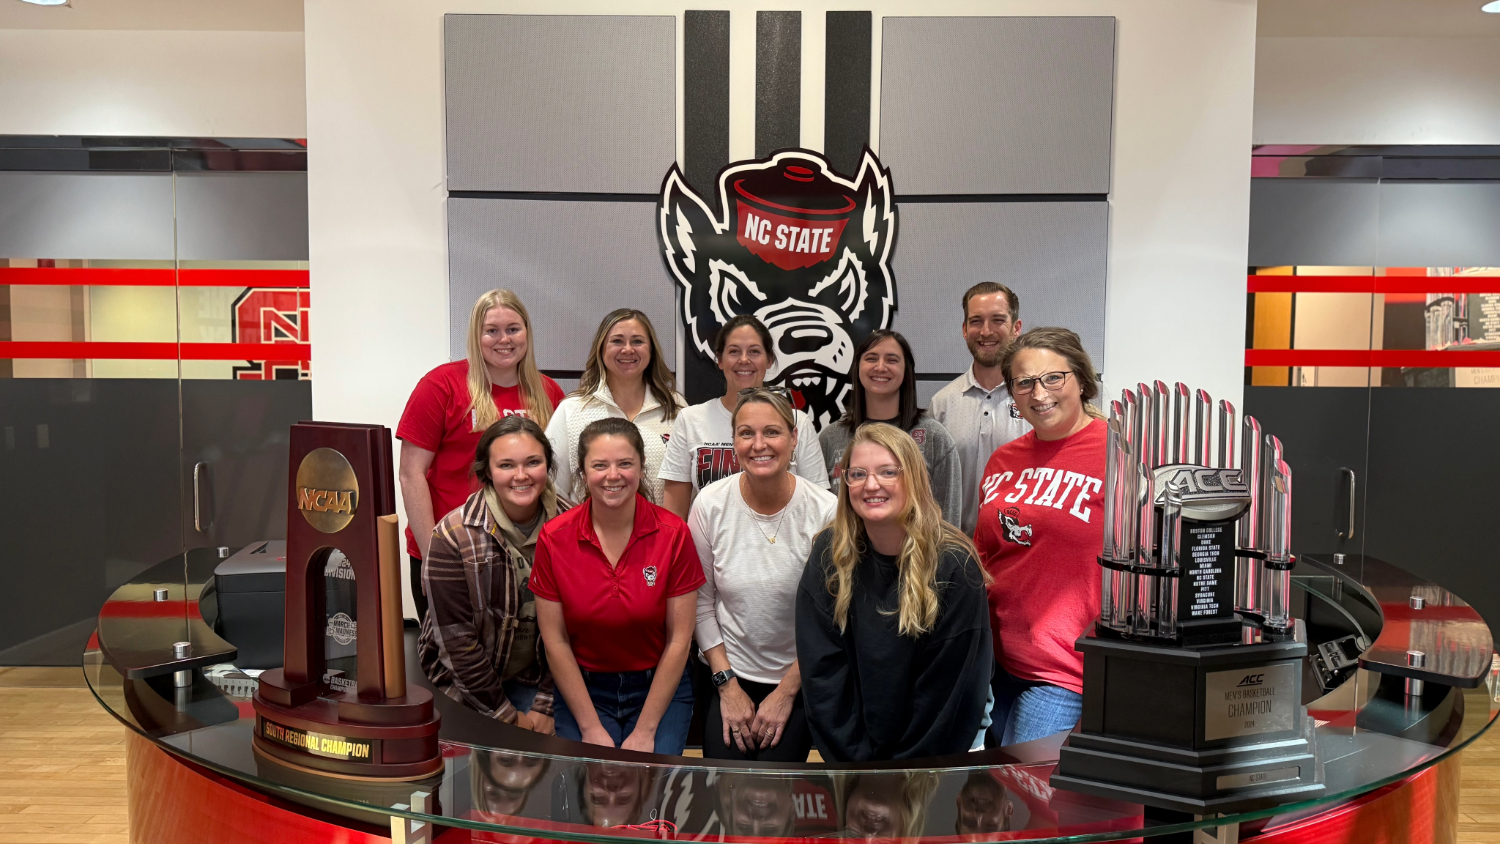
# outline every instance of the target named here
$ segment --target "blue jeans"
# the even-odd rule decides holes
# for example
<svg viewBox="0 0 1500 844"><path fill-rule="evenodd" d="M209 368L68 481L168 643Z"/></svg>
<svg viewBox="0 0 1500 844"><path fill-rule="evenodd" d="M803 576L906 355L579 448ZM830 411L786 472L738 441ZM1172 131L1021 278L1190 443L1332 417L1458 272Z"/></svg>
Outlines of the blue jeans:
<svg viewBox="0 0 1500 844"><path fill-rule="evenodd" d="M530 711L539 691L538 687L512 681L502 681L502 688L508 699L518 712L526 713Z"/></svg>
<svg viewBox="0 0 1500 844"><path fill-rule="evenodd" d="M655 669L645 671L617 673L581 671L596 713L602 725L618 747L633 730L648 696ZM658 754L681 755L685 746L693 709L693 695L690 673L685 670L656 730L654 750ZM577 741L582 741L581 729L559 690L554 699L555 733L560 737Z"/></svg>
<svg viewBox="0 0 1500 844"><path fill-rule="evenodd" d="M991 683L995 701L992 714L991 736L1002 746L1020 743L1070 730L1076 725L1081 715L1082 695L1063 688L1036 681L1026 681L1011 675L996 663Z"/></svg>

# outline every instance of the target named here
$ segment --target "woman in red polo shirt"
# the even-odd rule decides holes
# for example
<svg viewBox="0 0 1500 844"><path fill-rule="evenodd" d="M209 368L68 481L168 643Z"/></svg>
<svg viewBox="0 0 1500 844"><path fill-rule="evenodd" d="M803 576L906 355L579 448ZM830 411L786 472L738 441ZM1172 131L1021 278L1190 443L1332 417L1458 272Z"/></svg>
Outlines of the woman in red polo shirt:
<svg viewBox="0 0 1500 844"><path fill-rule="evenodd" d="M545 431L553 410L565 396L557 383L538 371L530 342L531 323L524 305L512 291L496 289L481 295L470 313L466 360L442 364L425 375L411 394L395 433L401 441L399 476L408 526L406 534L411 588L419 622L426 614L427 600L422 590L421 566L439 514L446 514L460 507L479 486L472 472L475 451L482 432L499 419L513 414L529 417Z"/></svg>
<svg viewBox="0 0 1500 844"><path fill-rule="evenodd" d="M638 427L626 419L611 417L591 422L582 431L576 448L588 499L548 523L539 536L530 586L536 598L538 621L559 697L553 701L557 736L625 749L676 755L683 750L692 713L693 693L685 668L696 620L696 591L706 580L687 525L672 513L638 494L644 474L645 448Z"/></svg>

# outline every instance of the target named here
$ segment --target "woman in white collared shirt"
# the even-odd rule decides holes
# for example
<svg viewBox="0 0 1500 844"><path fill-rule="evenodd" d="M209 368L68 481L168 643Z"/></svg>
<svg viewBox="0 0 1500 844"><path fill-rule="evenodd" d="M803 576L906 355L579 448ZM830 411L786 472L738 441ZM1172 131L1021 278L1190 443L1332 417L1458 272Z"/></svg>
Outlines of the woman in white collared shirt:
<svg viewBox="0 0 1500 844"><path fill-rule="evenodd" d="M557 494L574 501L580 489L577 445L580 433L590 422L607 417L625 418L637 425L645 445L645 470L640 491L654 502L662 502L662 484L657 476L677 413L686 403L673 389L673 375L668 369L655 331L647 315L635 309L622 308L607 314L596 331L587 363L578 388L557 406L546 430L561 469L556 479Z"/></svg>

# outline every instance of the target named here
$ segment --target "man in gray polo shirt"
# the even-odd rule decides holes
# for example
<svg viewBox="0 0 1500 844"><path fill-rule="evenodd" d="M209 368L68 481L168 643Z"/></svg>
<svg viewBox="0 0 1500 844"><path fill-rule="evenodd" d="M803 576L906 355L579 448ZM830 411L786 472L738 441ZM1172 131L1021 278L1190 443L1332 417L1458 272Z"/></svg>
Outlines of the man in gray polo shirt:
<svg viewBox="0 0 1500 844"><path fill-rule="evenodd" d="M1000 363L1011 342L1021 333L1018 298L1012 290L996 282L980 282L965 292L962 300L964 316L962 333L973 360L971 367L939 391L930 402L929 411L943 426L954 440L962 469L963 505L961 529L970 536L974 534L979 506L979 488L984 469L994 450L1031 430L1031 426L1019 416L1004 381Z"/></svg>

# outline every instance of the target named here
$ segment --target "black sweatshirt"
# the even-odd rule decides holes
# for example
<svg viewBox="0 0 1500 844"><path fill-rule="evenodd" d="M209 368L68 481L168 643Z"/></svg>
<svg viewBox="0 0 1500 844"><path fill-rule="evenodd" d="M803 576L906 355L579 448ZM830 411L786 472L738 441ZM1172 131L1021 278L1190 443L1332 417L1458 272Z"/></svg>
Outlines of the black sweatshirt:
<svg viewBox="0 0 1500 844"><path fill-rule="evenodd" d="M936 575L940 609L931 631L915 638L898 634L899 583L896 559L868 550L857 565L845 632L840 633L833 619L833 598L825 584L831 567L831 531L825 530L816 538L797 594L796 619L797 649L807 716L817 747L826 761L858 761L921 758L969 751L978 732L986 704L993 661L987 597L978 560L966 551L953 547L942 551Z"/></svg>

